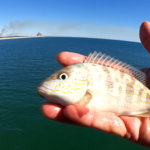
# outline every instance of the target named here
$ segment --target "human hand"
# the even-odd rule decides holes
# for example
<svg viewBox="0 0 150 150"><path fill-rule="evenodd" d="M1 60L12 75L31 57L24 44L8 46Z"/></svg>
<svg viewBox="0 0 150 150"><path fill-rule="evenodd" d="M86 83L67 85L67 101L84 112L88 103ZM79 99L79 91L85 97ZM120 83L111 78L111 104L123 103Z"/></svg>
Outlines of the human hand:
<svg viewBox="0 0 150 150"><path fill-rule="evenodd" d="M140 39L142 43L146 50L150 53L150 23L146 21L147 22L143 22L141 25L140 32L139 33ZM150 90L150 68L146 68L141 70L146 73L147 76L146 81L147 86Z"/></svg>
<svg viewBox="0 0 150 150"><path fill-rule="evenodd" d="M120 117L113 113L109 112L105 112L95 111L95 110L91 108L90 110L82 106L78 105L71 105L64 107L58 104L48 102L42 105L42 111L44 115L50 119L51 119L62 122L76 124L90 127L110 133L115 134L128 139L137 143L150 147L150 118L133 117L123 116ZM79 54L66 52L61 52L57 57L57 61L64 66L70 65L83 62L85 56ZM146 49L150 52L150 23L146 22L142 24L140 31L140 37L143 44Z"/></svg>

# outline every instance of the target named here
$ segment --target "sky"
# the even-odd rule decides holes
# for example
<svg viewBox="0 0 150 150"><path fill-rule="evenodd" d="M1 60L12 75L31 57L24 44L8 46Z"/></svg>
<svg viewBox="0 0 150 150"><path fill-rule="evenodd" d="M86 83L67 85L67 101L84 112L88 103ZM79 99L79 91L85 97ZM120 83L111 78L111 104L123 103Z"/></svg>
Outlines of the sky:
<svg viewBox="0 0 150 150"><path fill-rule="evenodd" d="M33 36L40 32L46 36L60 36L83 37L102 38L109 39L113 39L131 41L139 41L139 30L140 26L143 21L150 21L150 0L0 0L0 36L19 35L29 36Z"/></svg>

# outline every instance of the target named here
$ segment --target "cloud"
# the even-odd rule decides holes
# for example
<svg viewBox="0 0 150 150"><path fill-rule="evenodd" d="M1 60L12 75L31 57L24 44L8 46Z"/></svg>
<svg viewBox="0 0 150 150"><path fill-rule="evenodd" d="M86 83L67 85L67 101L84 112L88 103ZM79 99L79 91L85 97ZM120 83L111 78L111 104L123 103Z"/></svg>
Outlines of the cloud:
<svg viewBox="0 0 150 150"><path fill-rule="evenodd" d="M0 32L0 36L13 36L18 35L31 36L35 36L38 32L42 32L44 34L42 35L51 36L62 36L81 37L88 37L97 38L114 39L132 41L139 41L138 34L138 30L124 27L121 27L97 24L88 23L74 22L64 22L66 23L55 21L43 21L31 20L28 20L24 21L13 21L9 23L2 28Z"/></svg>
<svg viewBox="0 0 150 150"><path fill-rule="evenodd" d="M25 30L31 26L34 26L35 25L35 21L31 20L27 20L29 21L13 21L9 23L3 27L0 33L0 36L9 36L18 35L22 33L23 31L24 30Z"/></svg>

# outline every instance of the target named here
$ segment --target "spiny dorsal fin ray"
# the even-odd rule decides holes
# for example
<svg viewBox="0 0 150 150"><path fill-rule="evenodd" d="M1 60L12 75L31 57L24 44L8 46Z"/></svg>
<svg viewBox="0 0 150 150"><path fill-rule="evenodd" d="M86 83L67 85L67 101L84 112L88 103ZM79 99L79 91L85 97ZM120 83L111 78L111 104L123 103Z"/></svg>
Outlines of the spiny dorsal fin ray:
<svg viewBox="0 0 150 150"><path fill-rule="evenodd" d="M128 64L118 60L119 59L116 59L108 55L104 54L103 53L94 51L94 53L90 53L86 59L85 58L84 63L93 63L102 65L116 69L126 73L133 76L145 85L146 83L146 77L145 73L134 67Z"/></svg>

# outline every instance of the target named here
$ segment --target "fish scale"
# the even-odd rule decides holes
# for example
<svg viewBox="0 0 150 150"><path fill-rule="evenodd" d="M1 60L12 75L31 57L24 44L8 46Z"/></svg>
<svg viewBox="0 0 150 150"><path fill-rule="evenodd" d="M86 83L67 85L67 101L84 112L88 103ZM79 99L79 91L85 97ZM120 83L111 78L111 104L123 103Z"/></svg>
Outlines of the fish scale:
<svg viewBox="0 0 150 150"><path fill-rule="evenodd" d="M94 52L89 55L84 61L83 63L73 65L65 67L55 73L51 76L44 80L42 84L38 88L38 92L41 96L55 101L65 106L72 104L77 104L82 105L91 109L94 109L98 111L106 111L115 113L119 115L123 115L140 116L145 117L150 116L150 90L146 87L145 83L146 77L144 73L136 68L105 54Z"/></svg>

